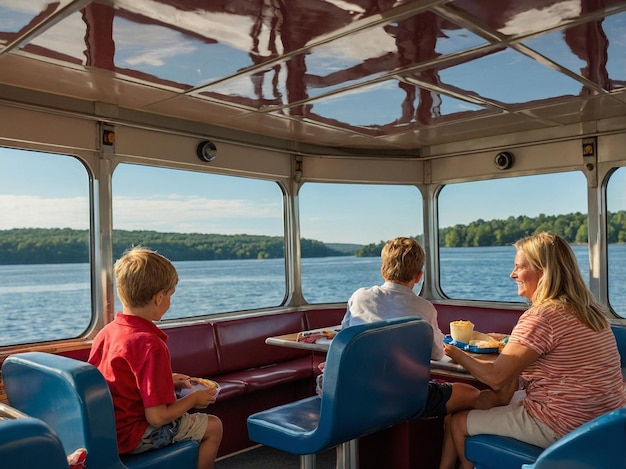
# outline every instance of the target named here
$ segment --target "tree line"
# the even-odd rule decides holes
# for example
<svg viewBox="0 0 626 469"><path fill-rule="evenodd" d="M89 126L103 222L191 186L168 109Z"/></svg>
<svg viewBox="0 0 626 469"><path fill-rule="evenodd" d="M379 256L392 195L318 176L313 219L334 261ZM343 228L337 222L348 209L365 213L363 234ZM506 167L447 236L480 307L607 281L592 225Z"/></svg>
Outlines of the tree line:
<svg viewBox="0 0 626 469"><path fill-rule="evenodd" d="M116 260L132 245L142 245L158 251L174 261L195 260L257 259L284 258L284 238L279 236L267 236L242 234L230 235L191 233L165 233L153 231L141 231L113 230L113 253ZM495 219L487 221L480 219L465 225L459 225L439 229L439 242L442 247L469 247L510 245L522 238L541 231L552 231L571 243L587 243L587 215L578 212L573 214L550 216L542 214L534 218L525 216L509 217L504 220ZM89 259L89 230L75 230L67 228L24 228L20 229L0 230L0 265L54 263L87 263ZM302 238L301 243L301 254L302 258L338 256L370 257L379 255L386 240L366 245L348 244L328 244L320 241ZM609 243L626 243L626 210L607 214L607 235ZM414 236L421 243L422 236Z"/></svg>
<svg viewBox="0 0 626 469"><path fill-rule="evenodd" d="M198 260L247 259L284 258L284 237L279 237L241 234L237 235L204 234L198 233L165 233L153 231L137 231L113 230L113 253L115 259L119 258L125 250L132 246L141 245L161 253L173 261ZM23 229L0 230L0 264L88 263L89 259L89 232L85 230L75 230L67 228L55 228L49 229L29 228ZM321 257L354 255L354 249L350 252L331 247L320 241L307 239L301 239L301 257Z"/></svg>
<svg viewBox="0 0 626 469"><path fill-rule="evenodd" d="M534 218L525 216L509 217L505 220L495 219L487 221L479 219L466 225L459 224L439 229L439 242L441 247L475 247L511 245L520 239L542 231L550 231L561 236L571 244L588 243L588 233L587 214L577 213L550 216L542 214ZM607 214L607 243L626 243L626 211L619 211ZM379 256L385 241L366 245L356 251L356 257ZM422 236L414 236L418 242L422 242Z"/></svg>
<svg viewBox="0 0 626 469"><path fill-rule="evenodd" d="M451 247L503 246L512 244L522 238L539 232L550 231L561 236L571 244L584 244L588 242L588 215L577 212L566 215L554 215L550 216L542 214L534 218L525 216L509 217L505 220L493 220L487 221L480 219L465 225L457 225L439 230L439 241L442 246ZM619 211L607 214L607 243L626 243L626 211Z"/></svg>

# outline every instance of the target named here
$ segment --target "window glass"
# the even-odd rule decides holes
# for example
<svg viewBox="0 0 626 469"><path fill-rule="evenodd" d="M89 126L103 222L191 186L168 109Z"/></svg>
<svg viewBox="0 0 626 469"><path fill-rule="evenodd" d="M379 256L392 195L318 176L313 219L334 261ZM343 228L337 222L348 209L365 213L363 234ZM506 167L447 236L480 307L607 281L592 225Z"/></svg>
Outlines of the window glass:
<svg viewBox="0 0 626 469"><path fill-rule="evenodd" d="M141 245L155 250L172 261L179 275L179 282L164 320L268 307L281 305L286 295L283 213L283 195L278 184L273 182L171 169L122 164L115 169L113 177L113 227L114 259L119 258L125 250L134 245ZM116 295L115 311L121 311L122 307Z"/></svg>
<svg viewBox="0 0 626 469"><path fill-rule="evenodd" d="M87 328L92 318L91 293L91 280L89 260L90 219L89 208L89 177L84 164L71 156L0 148L0 279L0 346L79 337Z"/></svg>
<svg viewBox="0 0 626 469"><path fill-rule="evenodd" d="M302 262L302 293L308 303L323 303L346 302L354 291L359 288L382 284L380 251L384 242L399 236L415 237L421 243L423 238L422 199L420 191L414 186L308 183L301 187L299 195ZM413 289L419 294L421 283Z"/></svg>
<svg viewBox="0 0 626 469"><path fill-rule="evenodd" d="M515 283L509 276L513 267L515 250L512 244L523 237L542 231L551 231L564 237L571 245L577 257L584 278L588 281L587 211L586 179L581 172L563 173L451 184L444 187L438 196L440 259L440 286L446 296L457 299L492 301L525 302L526 298L518 297Z"/></svg>
<svg viewBox="0 0 626 469"><path fill-rule="evenodd" d="M607 187L607 208L608 266L608 292L610 306L620 317L626 317L626 168L620 168L611 175Z"/></svg>

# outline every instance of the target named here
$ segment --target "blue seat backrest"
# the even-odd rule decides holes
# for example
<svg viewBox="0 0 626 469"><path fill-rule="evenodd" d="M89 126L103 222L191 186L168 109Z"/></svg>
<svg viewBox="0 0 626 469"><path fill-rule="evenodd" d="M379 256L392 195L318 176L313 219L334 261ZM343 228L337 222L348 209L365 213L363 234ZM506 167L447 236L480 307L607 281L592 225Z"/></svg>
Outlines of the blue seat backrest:
<svg viewBox="0 0 626 469"><path fill-rule="evenodd" d="M620 356L621 361L622 373L624 376L624 368L626 368L626 325L620 324L612 324L611 327L612 330L616 339L617 346Z"/></svg>
<svg viewBox="0 0 626 469"><path fill-rule="evenodd" d="M42 421L31 417L0 420L0 467L6 468L35 469L67 469L68 465L64 449L61 443L50 427Z"/></svg>
<svg viewBox="0 0 626 469"><path fill-rule="evenodd" d="M428 390L433 334L431 326L425 321L413 317L349 327L339 332L331 343L326 362L320 412L320 419L316 433L328 435L330 445L341 443L390 426L419 415L424 407Z"/></svg>
<svg viewBox="0 0 626 469"><path fill-rule="evenodd" d="M112 400L105 380L98 370L88 363L57 355L39 352L28 352L8 356L2 366L2 375L8 399L11 405L24 413L42 420L50 425L59 437L68 455L78 448L85 448L88 454L87 461L89 469L105 468L109 469L124 468L119 458Z"/></svg>
<svg viewBox="0 0 626 469"><path fill-rule="evenodd" d="M602 469L626 467L626 408L621 408L605 414L585 424L561 438L545 450L537 459L534 464L526 464L521 467L525 469Z"/></svg>

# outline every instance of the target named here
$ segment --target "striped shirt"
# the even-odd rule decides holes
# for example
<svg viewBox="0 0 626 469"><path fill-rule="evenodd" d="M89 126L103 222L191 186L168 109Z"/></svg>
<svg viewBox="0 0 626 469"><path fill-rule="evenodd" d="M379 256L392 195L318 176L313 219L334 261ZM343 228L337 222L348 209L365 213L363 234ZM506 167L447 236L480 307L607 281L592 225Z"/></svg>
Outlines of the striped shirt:
<svg viewBox="0 0 626 469"><path fill-rule="evenodd" d="M532 307L521 316L510 337L509 342L514 342L530 348L540 354L539 358L525 369L521 375L526 394L523 404L531 416L544 423L558 434L564 435L592 419L612 410L626 406L626 391L621 373L620 358L613 333L609 327L598 333L585 326L563 306Z"/></svg>

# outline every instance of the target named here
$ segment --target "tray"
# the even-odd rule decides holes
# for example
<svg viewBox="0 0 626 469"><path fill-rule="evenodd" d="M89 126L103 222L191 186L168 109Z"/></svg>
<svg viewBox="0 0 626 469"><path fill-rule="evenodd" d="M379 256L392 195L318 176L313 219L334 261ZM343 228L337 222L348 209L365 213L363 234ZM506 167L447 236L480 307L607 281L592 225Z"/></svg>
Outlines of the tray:
<svg viewBox="0 0 626 469"><path fill-rule="evenodd" d="M446 344L453 345L467 352L483 354L491 354L498 353L499 347L494 347L482 348L477 346L453 340L450 335L445 335L443 341Z"/></svg>

